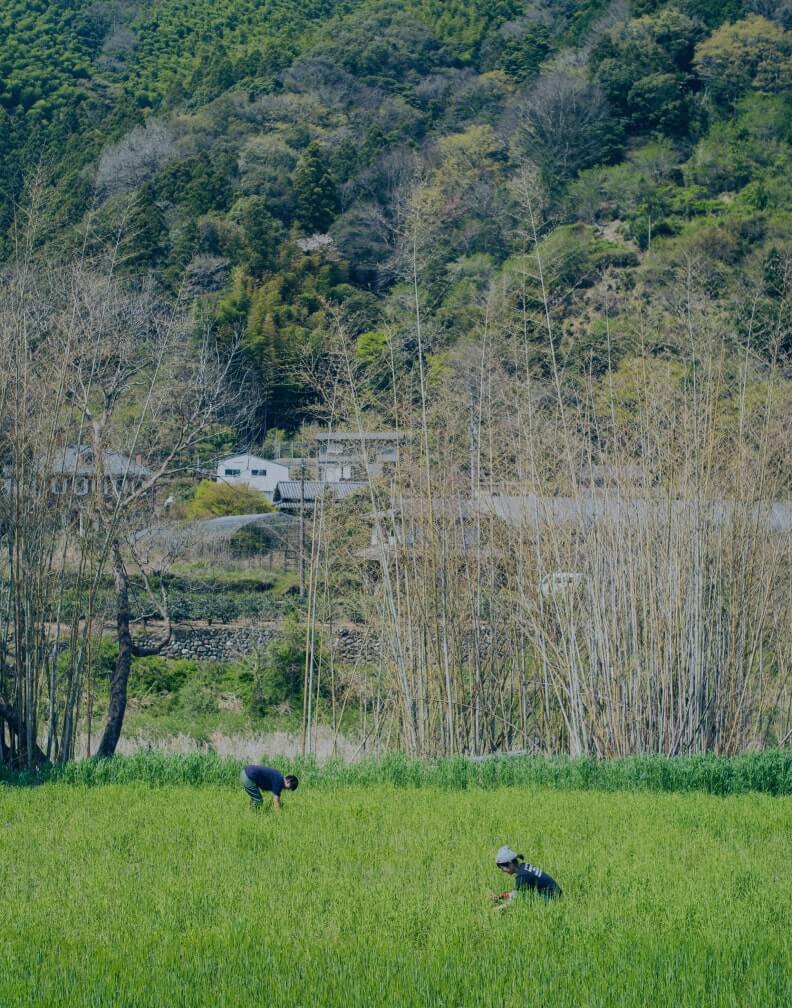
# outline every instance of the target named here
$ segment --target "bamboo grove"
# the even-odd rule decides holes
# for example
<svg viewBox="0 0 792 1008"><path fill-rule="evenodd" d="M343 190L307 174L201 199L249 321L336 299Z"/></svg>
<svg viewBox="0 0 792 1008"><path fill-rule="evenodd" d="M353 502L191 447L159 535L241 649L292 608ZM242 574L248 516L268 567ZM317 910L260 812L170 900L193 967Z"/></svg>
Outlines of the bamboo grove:
<svg viewBox="0 0 792 1008"><path fill-rule="evenodd" d="M415 368L376 385L340 326L331 381L325 381L327 419L353 430L371 429L372 415L401 437L397 467L388 479L374 479L355 510L329 504L314 517L313 584L306 667L306 714L310 741L311 692L329 688L313 643L321 625L353 615L371 644L369 665L350 670L345 688L359 698L367 733L418 755L520 751L613 757L638 752L727 754L787 742L792 736L792 614L790 587L792 532L788 502L790 394L777 348L788 329L788 300L768 330L737 337L699 283L695 261L679 262L662 304L647 304L606 277L598 292L598 323L608 340L609 300L631 301L634 353L618 363L581 375L564 369L561 349L563 339L551 278L559 264L543 260L529 231L525 257L510 283L489 291L481 323L468 342L423 364L434 337L422 285L420 218L412 218L406 276L413 283ZM393 334L385 334L382 371L397 354Z"/></svg>

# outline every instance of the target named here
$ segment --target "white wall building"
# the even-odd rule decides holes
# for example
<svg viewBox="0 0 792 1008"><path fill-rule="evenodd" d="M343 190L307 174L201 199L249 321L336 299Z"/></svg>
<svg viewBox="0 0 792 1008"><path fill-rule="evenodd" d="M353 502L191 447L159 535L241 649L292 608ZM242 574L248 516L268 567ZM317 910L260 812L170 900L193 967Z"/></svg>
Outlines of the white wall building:
<svg viewBox="0 0 792 1008"><path fill-rule="evenodd" d="M276 461L265 459L249 453L227 457L219 461L217 467L217 481L232 484L245 484L261 492L271 501L278 482L289 480L290 474L288 466Z"/></svg>
<svg viewBox="0 0 792 1008"><path fill-rule="evenodd" d="M319 444L318 459L319 479L326 482L358 481L381 477L394 469L398 458L399 443L405 438L403 432L324 432L314 435Z"/></svg>

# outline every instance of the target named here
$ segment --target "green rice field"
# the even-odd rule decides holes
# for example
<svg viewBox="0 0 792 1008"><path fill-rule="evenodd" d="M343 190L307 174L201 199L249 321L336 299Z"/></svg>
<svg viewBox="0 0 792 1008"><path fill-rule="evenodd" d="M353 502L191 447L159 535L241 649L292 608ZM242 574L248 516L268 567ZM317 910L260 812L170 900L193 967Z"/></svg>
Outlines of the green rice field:
<svg viewBox="0 0 792 1008"><path fill-rule="evenodd" d="M35 787L0 786L0 1007L5 1008L219 1008L258 1006L520 1006L779 1006L792 1005L792 798L758 793L719 797L702 793L614 792L505 787L452 790L431 786L407 788L385 784L318 786L309 782L285 797L283 814L251 811L240 788L225 784L151 786L138 782L94 786L51 782ZM490 894L512 885L493 865L494 851L505 842L553 875L564 889L564 900L549 904L527 897L502 914L491 910Z"/></svg>

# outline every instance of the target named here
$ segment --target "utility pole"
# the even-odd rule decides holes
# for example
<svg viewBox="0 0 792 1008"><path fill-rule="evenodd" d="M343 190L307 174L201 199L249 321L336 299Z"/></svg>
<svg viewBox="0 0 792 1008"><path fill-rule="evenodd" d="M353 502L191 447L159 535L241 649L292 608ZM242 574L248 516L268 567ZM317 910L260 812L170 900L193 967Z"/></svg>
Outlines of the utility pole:
<svg viewBox="0 0 792 1008"><path fill-rule="evenodd" d="M305 511L305 465L303 459L301 465L300 492L300 538L299 561L299 594L301 598L304 597L305 589L305 541L304 537Z"/></svg>

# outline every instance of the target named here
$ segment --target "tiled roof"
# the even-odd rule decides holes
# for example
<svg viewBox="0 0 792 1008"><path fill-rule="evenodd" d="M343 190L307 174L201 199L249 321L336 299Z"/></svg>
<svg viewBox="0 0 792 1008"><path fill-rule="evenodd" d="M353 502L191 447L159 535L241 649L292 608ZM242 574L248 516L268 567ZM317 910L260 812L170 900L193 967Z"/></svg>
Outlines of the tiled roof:
<svg viewBox="0 0 792 1008"><path fill-rule="evenodd" d="M73 475L93 475L97 471L93 451L87 446L68 446L60 450L56 451L52 458L51 471L56 474ZM103 466L105 475L113 477L135 476L146 477L153 475L152 470L133 461L125 455L115 452L109 451L104 453Z"/></svg>
<svg viewBox="0 0 792 1008"><path fill-rule="evenodd" d="M323 432L315 435L315 439L321 441L389 441L400 440L405 436L403 432L360 432L337 431L333 432Z"/></svg>
<svg viewBox="0 0 792 1008"><path fill-rule="evenodd" d="M341 500L366 487L367 483L354 481L340 482L327 482L307 480L303 482L299 480L279 481L276 487L273 497L274 502L300 502L303 498L305 502L313 502L325 493L330 494L337 500Z"/></svg>

